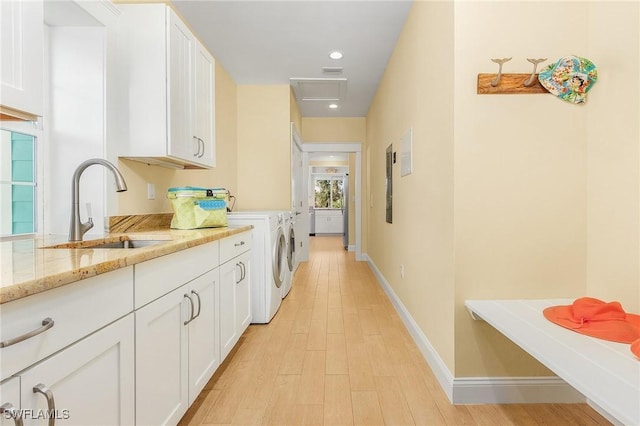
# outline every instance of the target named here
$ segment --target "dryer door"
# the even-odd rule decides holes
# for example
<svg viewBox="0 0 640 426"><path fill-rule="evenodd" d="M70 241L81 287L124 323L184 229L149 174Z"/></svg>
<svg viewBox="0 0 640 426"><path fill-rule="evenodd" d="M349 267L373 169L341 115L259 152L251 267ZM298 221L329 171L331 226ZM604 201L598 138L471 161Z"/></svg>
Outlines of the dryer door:
<svg viewBox="0 0 640 426"><path fill-rule="evenodd" d="M281 287L284 281L285 277L285 272L286 264L285 266L286 254L286 240L283 232L281 227L278 226L275 241L275 246L273 252L273 275L276 286L279 288Z"/></svg>

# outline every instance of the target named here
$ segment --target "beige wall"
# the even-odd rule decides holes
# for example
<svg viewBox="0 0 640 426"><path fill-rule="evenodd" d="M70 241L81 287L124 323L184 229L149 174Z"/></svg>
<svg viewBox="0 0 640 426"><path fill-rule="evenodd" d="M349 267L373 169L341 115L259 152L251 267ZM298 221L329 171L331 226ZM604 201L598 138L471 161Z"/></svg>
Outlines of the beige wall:
<svg viewBox="0 0 640 426"><path fill-rule="evenodd" d="M538 2L515 3L456 2L455 167L456 375L525 376L547 373L485 324L472 321L464 307L464 300L472 298L530 298L577 297L592 293L587 285L594 273L625 279L616 292L613 288L599 294L637 305L638 289L638 141L637 124L630 125L639 114L638 101L627 96L628 90L638 94L638 4L557 3L551 15L547 4ZM592 59L599 68L601 81L596 84L586 105L569 104L549 95L475 96L475 74L496 68L489 60L498 48L514 58L508 68L514 72L526 72L531 67L526 57L548 57L553 60L573 52ZM542 21L554 32L539 31L536 22ZM603 47L594 49L589 43L595 39ZM612 130L621 138L616 140L610 137ZM620 120L620 112L627 118L626 124ZM615 51L608 52L609 46L617 46ZM615 168L617 176L607 176Z"/></svg>
<svg viewBox="0 0 640 426"><path fill-rule="evenodd" d="M511 72L527 72L531 67L525 57L559 58L568 52L584 52L584 33L575 25L566 25L567 20L583 21L586 17L585 8L561 7L548 15L548 7L541 3L479 3L465 2L456 4L455 129L455 167L456 375L464 376L486 374L491 376L536 375L545 372L505 339L485 324L472 321L464 306L465 299L536 298L573 297L585 293L586 267L586 126L571 126L566 123L586 123L586 108L569 104L549 95L478 96L475 92L477 72L494 72L495 65L489 60L498 48L514 58L508 65ZM539 19L544 19L556 31L542 32L537 30ZM518 37L503 37L517 32Z"/></svg>
<svg viewBox="0 0 640 426"><path fill-rule="evenodd" d="M305 143L324 143L355 142L364 143L366 138L366 117L360 117L324 118L314 117L302 117L302 126L301 137Z"/></svg>
<svg viewBox="0 0 640 426"><path fill-rule="evenodd" d="M237 193L237 93L236 84L217 60L215 72L215 106L216 168L204 170L177 170L148 165L134 161L119 159L118 165L128 185L128 191L118 194L118 214L142 214L171 212L171 206L166 197L168 187L179 186L187 186L224 187L230 190L233 195ZM147 183L155 183L156 200L147 200Z"/></svg>
<svg viewBox="0 0 640 426"><path fill-rule="evenodd" d="M380 270L450 370L454 371L453 200L453 84L451 71L453 67L453 2L415 2L367 116L367 133L370 191L367 196L369 213L367 253ZM413 174L400 177L400 163L393 165L393 224L385 223L385 150L390 143L398 153L400 139L409 128L413 128ZM405 268L404 280L400 275L400 264Z"/></svg>
<svg viewBox="0 0 640 426"><path fill-rule="evenodd" d="M640 300L639 263L639 100L639 87L638 3L581 2L554 3L553 14L545 2L415 2L367 118L367 157L371 169L366 178L371 184L367 252L382 272L454 376L533 376L551 373L485 323L472 321L463 304L466 299L576 297L584 295L620 300L627 309L637 311ZM504 72L531 72L526 57L549 57L550 61L573 52L594 60L601 75L585 106L568 104L548 94L484 96L476 95L476 74L496 71L491 56L513 56ZM384 222L384 151L391 142L396 149L401 136L411 126L414 133L414 174L400 178L398 163L393 167L394 224ZM538 23L543 22L555 31L540 31ZM405 279L399 277L399 264L405 265Z"/></svg>
<svg viewBox="0 0 640 426"><path fill-rule="evenodd" d="M241 210L290 210L291 199L290 138L290 122L291 116L290 89L288 85L259 86L242 85L238 87L238 193L237 208Z"/></svg>
<svg viewBox="0 0 640 426"><path fill-rule="evenodd" d="M290 89L290 120L295 126L299 133L302 126L302 117L298 106L292 89Z"/></svg>
<svg viewBox="0 0 640 426"><path fill-rule="evenodd" d="M639 259L639 170L640 112L639 108L640 44L640 20L639 3L607 3L591 3L588 20L589 34L589 54L598 60L600 80L593 90L587 112L587 244L587 293L604 300L620 300L627 311L640 312Z"/></svg>

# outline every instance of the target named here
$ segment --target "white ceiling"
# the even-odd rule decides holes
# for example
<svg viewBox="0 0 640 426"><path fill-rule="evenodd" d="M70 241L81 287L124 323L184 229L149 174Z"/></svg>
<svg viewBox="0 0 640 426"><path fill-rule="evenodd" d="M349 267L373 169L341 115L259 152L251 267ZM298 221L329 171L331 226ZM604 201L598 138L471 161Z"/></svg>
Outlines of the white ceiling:
<svg viewBox="0 0 640 426"><path fill-rule="evenodd" d="M312 79L333 78L347 78L346 91L339 90L343 99L337 102L339 109L329 110L327 100L297 100L303 117L366 117L369 107L404 23L411 4L409 0L380 1L376 0L300 0L278 1L265 0L255 1L233 0L173 0L173 4L207 48L229 73L238 85L253 84L259 85L290 84L290 78ZM343 67L342 74L323 75L322 67ZM344 54L344 59L332 60L328 56L332 50L341 50Z"/></svg>

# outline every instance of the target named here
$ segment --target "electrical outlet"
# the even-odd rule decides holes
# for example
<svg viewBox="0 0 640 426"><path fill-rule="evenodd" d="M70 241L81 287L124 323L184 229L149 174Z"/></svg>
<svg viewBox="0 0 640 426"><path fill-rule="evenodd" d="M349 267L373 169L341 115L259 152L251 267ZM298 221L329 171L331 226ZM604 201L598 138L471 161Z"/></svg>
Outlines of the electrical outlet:
<svg viewBox="0 0 640 426"><path fill-rule="evenodd" d="M155 200L155 186L153 183L149 183L147 184L148 200Z"/></svg>
<svg viewBox="0 0 640 426"><path fill-rule="evenodd" d="M400 275L403 280L405 276L405 269L403 264L401 264L400 267Z"/></svg>

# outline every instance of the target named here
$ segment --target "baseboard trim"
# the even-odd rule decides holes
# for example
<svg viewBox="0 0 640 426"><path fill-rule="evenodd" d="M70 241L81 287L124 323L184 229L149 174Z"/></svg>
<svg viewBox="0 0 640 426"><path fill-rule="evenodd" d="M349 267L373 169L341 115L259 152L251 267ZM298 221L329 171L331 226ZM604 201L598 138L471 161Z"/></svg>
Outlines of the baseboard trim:
<svg viewBox="0 0 640 426"><path fill-rule="evenodd" d="M526 403L586 403L585 397L565 382L561 378L553 377L490 377L480 378L476 377L464 378L455 378L453 382L453 404L503 404Z"/></svg>
<svg viewBox="0 0 640 426"><path fill-rule="evenodd" d="M364 254L363 259L367 261L378 282L388 297L423 356L430 367L450 402L454 404L499 404L522 403L580 403L586 401L584 396L558 377L485 377L455 378L444 362L429 341L375 264L368 256Z"/></svg>

